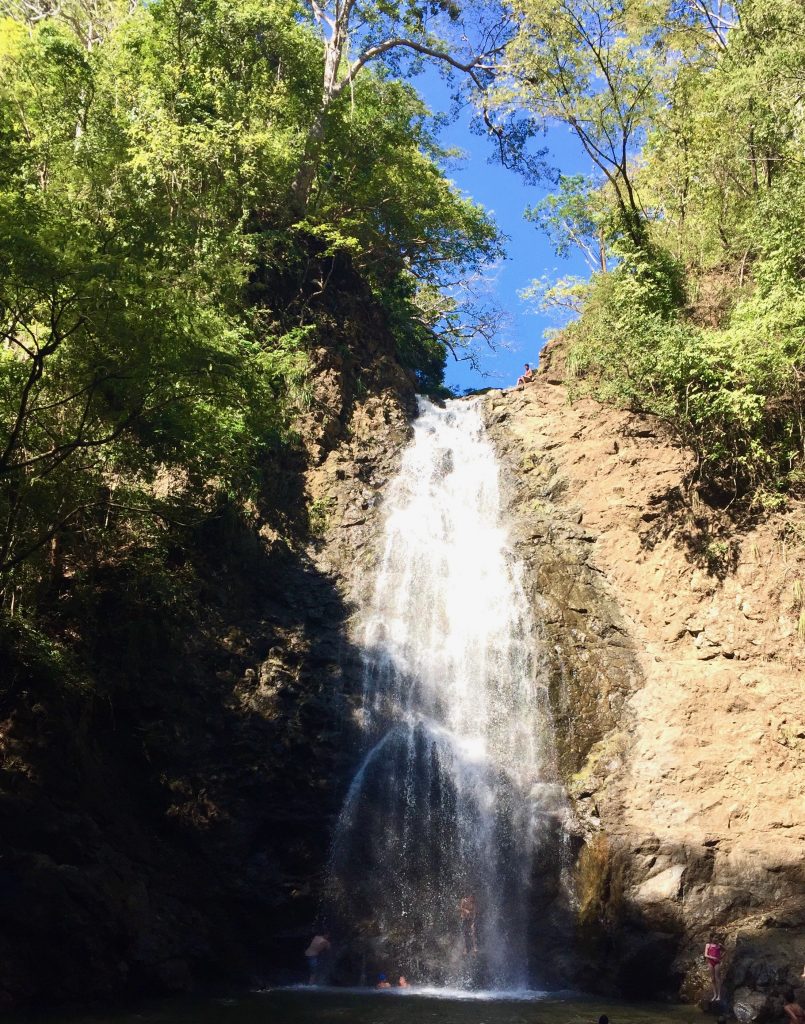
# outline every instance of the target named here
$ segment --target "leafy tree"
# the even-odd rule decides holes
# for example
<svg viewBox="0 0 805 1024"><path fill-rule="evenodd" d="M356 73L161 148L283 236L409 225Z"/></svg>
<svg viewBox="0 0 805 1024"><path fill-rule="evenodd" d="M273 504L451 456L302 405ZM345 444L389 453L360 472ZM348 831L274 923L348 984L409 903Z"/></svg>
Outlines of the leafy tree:
<svg viewBox="0 0 805 1024"><path fill-rule="evenodd" d="M47 20L67 26L85 49L90 50L101 43L126 15L133 14L139 5L139 0L0 0L0 16L9 16L19 22L31 26Z"/></svg>
<svg viewBox="0 0 805 1024"><path fill-rule="evenodd" d="M354 101L353 89L357 78L368 65L381 60L388 61L399 71L399 56L406 54L428 59L471 76L477 84L492 71L509 33L509 20L502 11L495 10L490 14L490 5L461 3L456 0L328 0L307 0L311 24L320 33L324 46L324 63L319 103L307 130L304 155L293 183L293 203L298 211L305 210L325 143L328 114L335 101L348 92Z"/></svg>
<svg viewBox="0 0 805 1024"><path fill-rule="evenodd" d="M591 0L561 6L553 29L547 7L522 0L522 34L510 47L511 76L501 101L527 103L535 115L568 122L602 174L600 184L562 179L559 191L529 213L562 253L573 244L583 250L593 273L589 281L535 282L530 295L550 305L569 308L579 316L565 331L581 391L663 416L697 455L698 478L725 502L750 492L768 502L778 488L799 486L803 453L803 325L805 321L805 269L802 258L805 200L803 191L801 95L805 17L801 3L751 0L730 6L696 0L660 5L637 3L602 7ZM607 265L594 268L596 229L607 244Z"/></svg>
<svg viewBox="0 0 805 1024"><path fill-rule="evenodd" d="M153 169L144 155L124 145L123 117L97 98L103 69L91 66L77 41L50 23L42 23L30 41L17 33L15 46L5 45L4 98L17 117L4 141L17 169L0 192L0 341L0 399L2 403L0 573L8 573L81 518L91 521L100 503L108 510L113 482L122 472L149 482L162 467L181 467L197 489L215 475L224 486L241 486L260 440L282 425L277 400L265 401L285 372L294 373L293 360L261 348L246 322L227 311L226 290L236 284L226 266L238 254L239 240L207 237L209 253L198 252L198 237L154 184ZM223 292L211 296L210 283L219 278ZM25 75L7 74L23 66Z"/></svg>
<svg viewBox="0 0 805 1024"><path fill-rule="evenodd" d="M372 285L380 303L387 305L387 296L392 294L398 315L401 296L405 295L408 320L426 330L441 351L474 361L476 342L492 342L503 318L495 306L484 298L484 270L503 256L498 235L492 221L478 205L460 195L439 169L445 154L430 131L426 108L411 88L402 83L367 77L357 83L355 111L345 108L332 116L333 140L329 152L328 175L313 190L303 228L325 240L333 250L346 251ZM399 327L399 315L392 320Z"/></svg>
<svg viewBox="0 0 805 1024"><path fill-rule="evenodd" d="M592 180L582 175L562 176L559 180L559 192L548 196L535 206L527 208L524 216L548 236L557 255L566 258L572 246L581 253L591 272L607 270L607 237L610 231L612 211L606 202L606 195L596 187Z"/></svg>
<svg viewBox="0 0 805 1024"><path fill-rule="evenodd" d="M429 131L427 111L410 88L368 70L354 82L355 108L342 104L330 111L329 154L302 222L289 228L285 204L305 151L306 132L317 111L322 44L294 7L277 0L167 0L130 10L75 0L53 10L27 3L23 16L4 20L0 45L0 586L40 578L66 544L110 542L116 524L191 522L217 508L222 495L243 506L259 485L265 448L289 440L291 420L303 396L311 341L324 325L309 302L311 265L324 269L320 288L327 289L327 261L348 258L386 310L402 356L430 387L439 387L447 348L466 344L475 310L457 298L456 286L499 256L499 242L490 218L446 181L440 167L443 155ZM279 280L298 277L296 298L284 285L257 291L249 282L269 271Z"/></svg>
<svg viewBox="0 0 805 1024"><path fill-rule="evenodd" d="M609 185L621 219L621 227L635 243L642 241L645 211L635 179L634 160L656 107L665 65L663 47L659 45L655 26L638 6L625 0L560 0L559 4L540 0L513 0L511 5L519 30L507 47L504 71L493 95L493 106L504 113L520 106L539 123L552 122L567 125Z"/></svg>

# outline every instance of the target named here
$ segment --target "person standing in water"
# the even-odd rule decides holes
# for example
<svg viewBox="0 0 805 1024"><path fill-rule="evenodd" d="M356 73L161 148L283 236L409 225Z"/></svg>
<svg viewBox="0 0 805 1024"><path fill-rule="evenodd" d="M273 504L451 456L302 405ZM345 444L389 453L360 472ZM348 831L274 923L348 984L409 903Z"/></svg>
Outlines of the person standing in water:
<svg viewBox="0 0 805 1024"><path fill-rule="evenodd" d="M323 961L327 953L331 948L329 932L325 932L315 935L305 953L308 964L309 984L312 985L319 983Z"/></svg>
<svg viewBox="0 0 805 1024"><path fill-rule="evenodd" d="M477 909L474 894L468 894L461 899L459 906L465 949L465 955L478 952L477 937Z"/></svg>

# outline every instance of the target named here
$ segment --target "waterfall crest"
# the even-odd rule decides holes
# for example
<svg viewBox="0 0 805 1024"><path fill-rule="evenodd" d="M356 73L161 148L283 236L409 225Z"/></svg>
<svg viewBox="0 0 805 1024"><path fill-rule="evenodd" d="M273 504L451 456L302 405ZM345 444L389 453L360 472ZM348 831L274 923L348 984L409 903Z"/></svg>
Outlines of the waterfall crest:
<svg viewBox="0 0 805 1024"><path fill-rule="evenodd" d="M522 569L511 548L501 517L498 461L485 433L477 401L455 400L440 408L422 399L413 437L386 495L383 549L374 584L359 615L365 675L361 713L369 750L351 785L338 822L332 854L333 896L338 915L349 925L370 960L434 984L512 988L525 986L535 974L527 956L530 921L529 888L534 864L564 805L557 782L548 696L540 669L539 642L521 581ZM474 914L466 910L468 897L475 902Z"/></svg>

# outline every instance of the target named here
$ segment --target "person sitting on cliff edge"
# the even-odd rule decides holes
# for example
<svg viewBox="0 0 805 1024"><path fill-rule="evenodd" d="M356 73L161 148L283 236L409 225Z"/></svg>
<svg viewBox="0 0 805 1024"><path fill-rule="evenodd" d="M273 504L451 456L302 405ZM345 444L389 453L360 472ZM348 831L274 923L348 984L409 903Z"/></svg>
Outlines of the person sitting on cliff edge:
<svg viewBox="0 0 805 1024"><path fill-rule="evenodd" d="M524 372L517 380L517 389L521 390L525 384L531 382L534 378L534 372L528 363L525 363Z"/></svg>

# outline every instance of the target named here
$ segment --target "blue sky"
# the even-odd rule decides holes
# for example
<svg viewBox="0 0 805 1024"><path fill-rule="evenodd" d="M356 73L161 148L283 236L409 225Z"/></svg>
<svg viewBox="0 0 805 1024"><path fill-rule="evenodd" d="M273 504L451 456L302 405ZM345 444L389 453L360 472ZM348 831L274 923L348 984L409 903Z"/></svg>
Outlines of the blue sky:
<svg viewBox="0 0 805 1024"><path fill-rule="evenodd" d="M518 293L535 278L545 275L556 278L569 273L586 274L586 267L581 256L562 260L555 255L546 237L522 217L525 208L536 203L553 189L548 182L544 188L525 185L517 174L489 161L493 153L491 141L470 132L471 110L466 109L439 134L443 145L460 148L466 156L449 169L449 175L461 189L491 212L506 236L507 258L497 271L490 285L490 292L511 319L502 339L506 347L481 352L481 368L487 376L471 369L468 364L448 360L446 383L461 389L513 385L525 362L536 363L538 352L543 343L543 330L556 324L544 315L535 315L533 308L519 298ZM565 173L591 173L590 165L567 128L550 128L542 144L551 150L551 163ZM447 113L450 108L449 89L435 70L431 69L416 78L414 83L433 112Z"/></svg>

